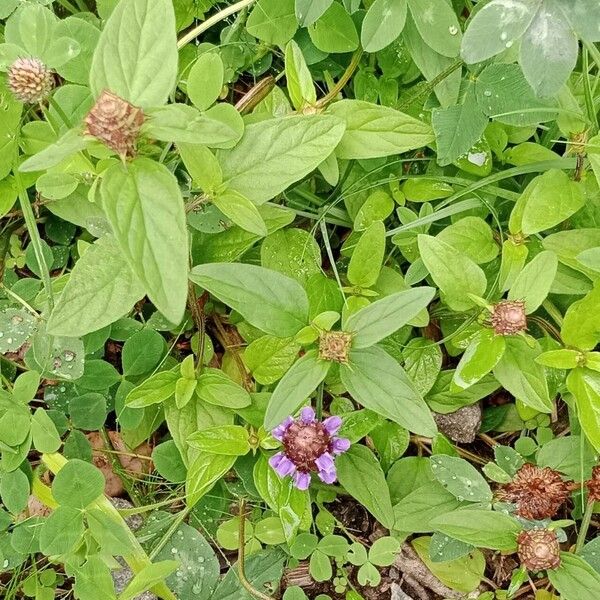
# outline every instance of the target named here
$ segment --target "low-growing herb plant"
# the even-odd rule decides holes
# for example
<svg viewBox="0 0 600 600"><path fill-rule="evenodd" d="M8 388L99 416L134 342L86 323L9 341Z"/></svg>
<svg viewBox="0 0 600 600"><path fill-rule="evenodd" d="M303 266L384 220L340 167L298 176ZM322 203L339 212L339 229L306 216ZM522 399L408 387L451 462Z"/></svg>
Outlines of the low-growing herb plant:
<svg viewBox="0 0 600 600"><path fill-rule="evenodd" d="M2 0L0 14L0 586L2 598L113 600L337 599L596 600L600 595L600 539L595 515L600 509L600 130L600 3L590 0Z"/></svg>

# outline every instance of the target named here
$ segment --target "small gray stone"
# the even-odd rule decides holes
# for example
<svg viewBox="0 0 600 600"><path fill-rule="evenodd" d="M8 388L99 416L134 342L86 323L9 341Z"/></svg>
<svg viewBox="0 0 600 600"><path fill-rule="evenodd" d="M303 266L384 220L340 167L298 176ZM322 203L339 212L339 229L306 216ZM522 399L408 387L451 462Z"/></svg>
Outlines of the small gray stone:
<svg viewBox="0 0 600 600"><path fill-rule="evenodd" d="M133 577L133 572L129 567L125 566L124 568L112 571L111 573L117 594L121 594ZM132 600L158 600L157 596L150 592L147 591L137 596Z"/></svg>
<svg viewBox="0 0 600 600"><path fill-rule="evenodd" d="M480 429L482 421L482 411L480 402L469 406L463 407L452 413L444 414L434 413L434 418L438 426L439 430L451 440L458 443L472 443L475 439Z"/></svg>
<svg viewBox="0 0 600 600"><path fill-rule="evenodd" d="M136 514L129 516L124 519L127 524L132 531L135 531L141 527L144 521L143 517L139 514ZM113 497L109 499L113 506L119 510L124 509L129 509L134 508L133 504L127 500L123 498L117 497Z"/></svg>

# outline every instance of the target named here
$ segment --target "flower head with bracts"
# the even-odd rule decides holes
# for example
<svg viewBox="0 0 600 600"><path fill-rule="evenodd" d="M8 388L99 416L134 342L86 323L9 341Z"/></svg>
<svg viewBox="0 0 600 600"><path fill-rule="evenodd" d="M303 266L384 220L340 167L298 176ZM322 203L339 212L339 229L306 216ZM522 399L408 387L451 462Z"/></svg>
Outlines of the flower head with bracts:
<svg viewBox="0 0 600 600"><path fill-rule="evenodd" d="M348 439L335 436L342 424L342 419L337 416L331 416L322 421L317 420L313 408L307 407L301 410L299 418L295 419L290 416L271 432L273 437L282 443L282 450L270 458L269 464L281 477L292 476L295 486L302 491L308 489L311 479L311 472L315 472L324 483L330 484L336 481L337 475L334 460L336 455L342 454L348 450L351 444Z"/></svg>

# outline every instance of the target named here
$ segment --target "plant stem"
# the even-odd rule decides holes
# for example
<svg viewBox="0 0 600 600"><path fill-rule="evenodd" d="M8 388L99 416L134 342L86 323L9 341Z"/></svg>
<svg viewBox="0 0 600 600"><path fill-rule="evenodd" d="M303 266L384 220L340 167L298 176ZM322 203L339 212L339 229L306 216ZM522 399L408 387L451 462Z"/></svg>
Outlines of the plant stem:
<svg viewBox="0 0 600 600"><path fill-rule="evenodd" d="M231 15L232 15L253 4L256 0L240 0L240 1L220 11L196 27L191 30L180 39L177 44L178 49L180 49L188 43L217 23Z"/></svg>
<svg viewBox="0 0 600 600"><path fill-rule="evenodd" d="M156 557L168 542L191 511L194 505L188 506L178 513L172 524L155 547L152 550L149 555L149 560L154 560Z"/></svg>
<svg viewBox="0 0 600 600"><path fill-rule="evenodd" d="M599 128L599 124L597 114L594 105L589 73L589 54L587 46L583 48L582 55L582 61L583 83L585 103L589 118L593 125L593 129L592 133L596 133Z"/></svg>
<svg viewBox="0 0 600 600"><path fill-rule="evenodd" d="M594 509L594 501L588 501L580 526L576 543L575 554L580 554L585 544L587 534L593 513Z"/></svg>
<svg viewBox="0 0 600 600"><path fill-rule="evenodd" d="M360 48L355 51L348 66L342 76L331 90L322 98L317 103L318 108L324 108L332 101L333 101L346 85L354 73L360 61L363 52Z"/></svg>
<svg viewBox="0 0 600 600"><path fill-rule="evenodd" d="M37 226L36 220L19 172L15 168L14 173L15 180L17 187L20 205L31 240L38 265L41 273L41 277L47 297L49 307L50 311L54 308L54 298L49 269L43 253L42 241Z"/></svg>
<svg viewBox="0 0 600 600"><path fill-rule="evenodd" d="M72 14L77 14L75 13L81 12L68 0L57 0L60 5L61 5Z"/></svg>
<svg viewBox="0 0 600 600"><path fill-rule="evenodd" d="M239 532L238 563L237 561L239 580L242 585L250 595L260 600L273 600L271 597L254 588L251 582L247 578L245 574L245 551L244 547L245 537L245 499L241 498L239 505L239 517L240 521L239 526Z"/></svg>
<svg viewBox="0 0 600 600"><path fill-rule="evenodd" d="M464 64L462 60L459 59L432 79L421 89L414 95L410 97L396 107L398 110L402 110L408 106L417 99L424 95L429 94L440 83Z"/></svg>

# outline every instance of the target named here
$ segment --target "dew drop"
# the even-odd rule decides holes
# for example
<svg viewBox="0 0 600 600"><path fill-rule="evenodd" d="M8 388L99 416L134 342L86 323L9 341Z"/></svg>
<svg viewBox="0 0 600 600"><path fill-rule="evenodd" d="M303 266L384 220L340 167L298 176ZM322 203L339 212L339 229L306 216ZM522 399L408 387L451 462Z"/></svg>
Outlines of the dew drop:
<svg viewBox="0 0 600 600"><path fill-rule="evenodd" d="M514 40L511 40L507 41L505 45L507 49L508 48L512 47L512 46L514 42L512 41Z"/></svg>
<svg viewBox="0 0 600 600"><path fill-rule="evenodd" d="M6 338L8 339L6 340L8 344L12 344L13 343L13 339L9 337L10 338Z"/></svg>
<svg viewBox="0 0 600 600"><path fill-rule="evenodd" d="M458 28L455 26L453 25L448 28L449 33L454 36L455 34L456 36L458 32Z"/></svg>
<svg viewBox="0 0 600 600"><path fill-rule="evenodd" d="M66 362L70 362L74 360L76 356L74 352L67 350L66 349L63 353L63 357Z"/></svg>
<svg viewBox="0 0 600 600"><path fill-rule="evenodd" d="M506 41L508 36L506 32L502 32L500 36L500 38L502 41Z"/></svg>
<svg viewBox="0 0 600 600"><path fill-rule="evenodd" d="M22 317L19 315L14 315L11 320L11 323L14 325L18 325L23 322L23 317Z"/></svg>
<svg viewBox="0 0 600 600"><path fill-rule="evenodd" d="M489 97L493 94L492 93L490 90L485 90L483 94L484 96Z"/></svg>

